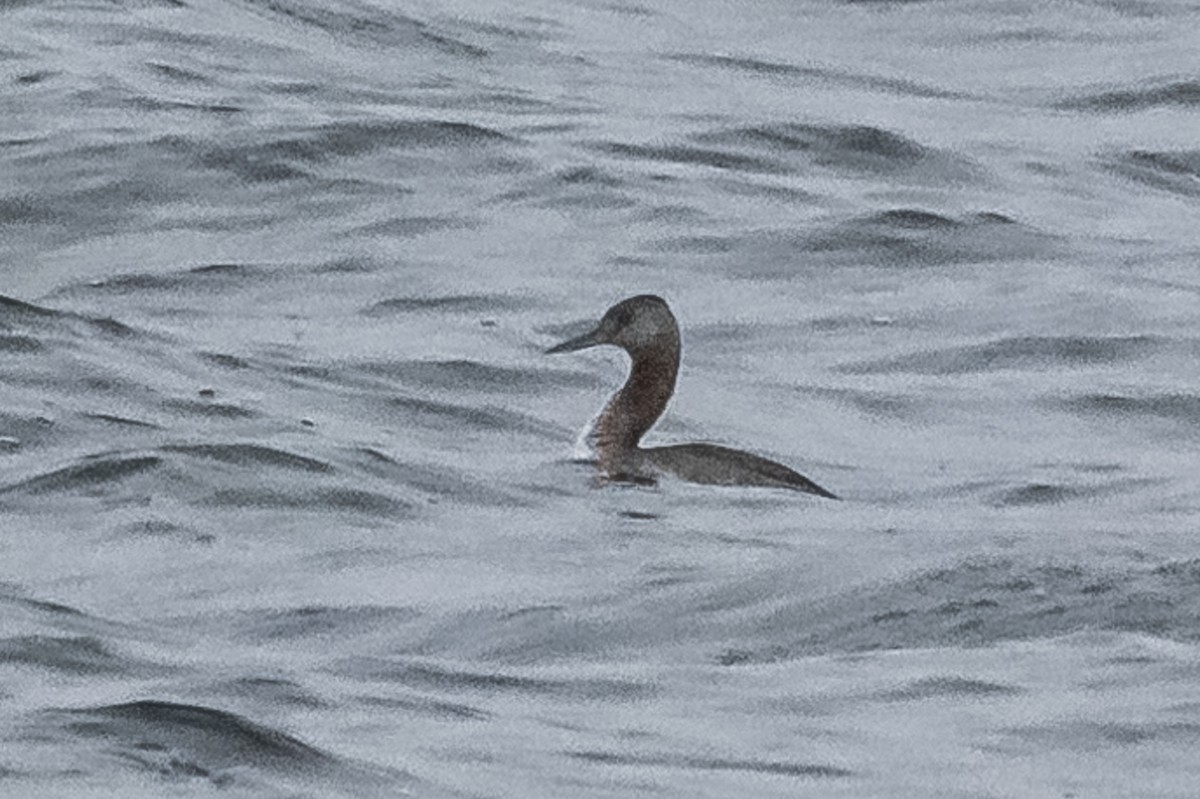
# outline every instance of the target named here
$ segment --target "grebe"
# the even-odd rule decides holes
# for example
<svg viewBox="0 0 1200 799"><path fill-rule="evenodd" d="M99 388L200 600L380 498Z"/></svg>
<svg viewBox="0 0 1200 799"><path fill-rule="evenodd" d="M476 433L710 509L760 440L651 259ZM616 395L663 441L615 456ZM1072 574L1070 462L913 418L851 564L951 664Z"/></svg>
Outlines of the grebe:
<svg viewBox="0 0 1200 799"><path fill-rule="evenodd" d="M610 307L594 330L548 349L547 354L574 351L601 345L614 345L626 351L632 360L630 374L624 385L606 404L589 436L593 444L599 467L610 479L652 483L656 474L667 472L692 483L787 488L837 500L836 496L788 467L753 454L708 443L697 443L645 448L638 445L641 439L660 417L673 394L680 362L681 347L678 323L665 301L655 295L638 295Z"/></svg>

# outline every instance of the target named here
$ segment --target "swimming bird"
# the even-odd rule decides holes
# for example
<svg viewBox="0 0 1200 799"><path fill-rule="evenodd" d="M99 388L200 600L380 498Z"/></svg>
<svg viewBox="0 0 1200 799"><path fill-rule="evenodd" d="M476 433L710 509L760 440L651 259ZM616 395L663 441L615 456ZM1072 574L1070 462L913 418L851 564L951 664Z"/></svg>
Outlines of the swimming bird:
<svg viewBox="0 0 1200 799"><path fill-rule="evenodd" d="M786 488L834 499L838 497L786 466L751 453L707 443L695 443L641 448L640 441L663 413L674 391L681 355L681 340L678 324L666 301L655 295L640 295L623 300L607 310L596 329L545 350L547 355L606 345L620 347L631 357L631 370L623 387L613 395L598 417L589 436L595 451L599 467L610 479L652 483L657 474L670 473L686 481L703 484Z"/></svg>

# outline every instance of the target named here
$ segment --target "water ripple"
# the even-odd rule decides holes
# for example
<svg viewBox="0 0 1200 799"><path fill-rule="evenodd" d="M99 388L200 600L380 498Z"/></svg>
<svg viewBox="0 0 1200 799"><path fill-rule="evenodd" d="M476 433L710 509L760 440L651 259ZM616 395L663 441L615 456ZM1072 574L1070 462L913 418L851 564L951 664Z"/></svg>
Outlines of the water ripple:
<svg viewBox="0 0 1200 799"><path fill-rule="evenodd" d="M80 491L89 492L124 479L158 469L164 463L160 457L148 455L115 455L110 454L88 456L78 463L0 487L0 496L15 494L34 495Z"/></svg>
<svg viewBox="0 0 1200 799"><path fill-rule="evenodd" d="M360 680L377 680L396 682L414 687L456 692L510 693L551 696L582 701L615 702L640 701L655 694L658 690L651 684L626 680L595 678L573 678L555 679L525 676L499 672L482 672L416 662L360 657L342 661L334 668L338 674Z"/></svg>
<svg viewBox="0 0 1200 799"><path fill-rule="evenodd" d="M793 658L831 652L920 647L985 646L1004 640L1025 640L1058 636L1082 630L1138 631L1185 641L1200 641L1200 582L1194 581L1195 561L1174 562L1153 568L1137 567L1121 572L1102 571L1074 564L1028 564L1004 559L971 559L949 568L917 574L885 586L854 588L814 605L787 611L770 602L754 620L742 618L743 629L762 628L763 646L724 651L718 660L728 665Z"/></svg>
<svg viewBox="0 0 1200 799"><path fill-rule="evenodd" d="M154 700L142 700L127 703L60 712L68 729L84 737L105 739L113 745L151 752L170 752L190 763L197 776L210 775L213 771L242 766L273 769L298 769L309 772L332 768L338 764L337 758L284 733L256 723L233 713L206 707Z"/></svg>
<svg viewBox="0 0 1200 799"><path fill-rule="evenodd" d="M752 149L779 158L804 159L822 167L888 174L924 172L930 178L961 184L982 178L982 170L964 159L926 146L894 132L871 126L786 122L718 129L696 136L699 141L736 147L742 150Z"/></svg>
<svg viewBox="0 0 1200 799"><path fill-rule="evenodd" d="M939 375L969 374L1010 369L1037 369L1086 366L1118 363L1143 358L1168 346L1170 341L1150 336L1110 337L1066 336L1021 336L980 344L925 351L839 367L840 371L856 374L877 374L900 373Z"/></svg>
<svg viewBox="0 0 1200 799"><path fill-rule="evenodd" d="M961 99L969 96L960 93L923 85L906 79L875 76L824 66L808 66L748 57L702 54L678 54L668 58L684 63L721 69L733 70L765 77L794 79L801 82L809 81L854 89L864 89L889 94L936 99Z"/></svg>
<svg viewBox="0 0 1200 799"><path fill-rule="evenodd" d="M48 669L76 676L130 676L147 670L138 662L114 653L109 645L97 638L89 636L60 636L30 635L8 638L0 638L0 662Z"/></svg>
<svg viewBox="0 0 1200 799"><path fill-rule="evenodd" d="M1133 150L1112 155L1105 160L1106 166L1115 174L1161 190L1189 197L1200 197L1200 150L1165 152L1141 150Z"/></svg>
<svg viewBox="0 0 1200 799"><path fill-rule="evenodd" d="M1192 108L1200 106L1200 80L1179 80L1149 82L1135 87L1111 89L1081 94L1058 101L1054 106L1060 109L1104 113L1119 113L1134 112L1159 107L1171 107Z"/></svg>
<svg viewBox="0 0 1200 799"><path fill-rule="evenodd" d="M671 754L631 754L603 751L584 750L567 752L570 757L593 764L621 766L652 766L682 769L693 771L742 771L761 774L810 778L840 778L853 776L853 772L843 768L827 765L745 759L694 756Z"/></svg>

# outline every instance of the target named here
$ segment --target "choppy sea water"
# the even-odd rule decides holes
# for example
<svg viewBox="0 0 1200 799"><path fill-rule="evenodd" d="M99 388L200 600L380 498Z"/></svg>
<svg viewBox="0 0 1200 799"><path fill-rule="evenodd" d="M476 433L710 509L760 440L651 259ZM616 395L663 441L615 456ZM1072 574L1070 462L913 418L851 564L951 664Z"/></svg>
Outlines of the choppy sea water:
<svg viewBox="0 0 1200 799"><path fill-rule="evenodd" d="M135 0L8 3L0 15L0 795L19 796L926 797L1194 796L1200 780L1200 392L1200 71L1200 6L1189 2L385 2ZM774 490L603 486L569 456L578 431L624 376L617 353L540 354L626 295L663 294L684 325L684 371L655 442L716 441L783 460L846 498L838 503Z"/></svg>

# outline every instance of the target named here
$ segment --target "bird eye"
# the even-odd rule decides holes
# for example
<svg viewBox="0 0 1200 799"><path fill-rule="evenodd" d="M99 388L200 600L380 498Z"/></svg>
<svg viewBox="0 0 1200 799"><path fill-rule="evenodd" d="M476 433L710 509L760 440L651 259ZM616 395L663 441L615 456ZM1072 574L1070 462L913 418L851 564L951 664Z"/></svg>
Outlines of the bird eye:
<svg viewBox="0 0 1200 799"><path fill-rule="evenodd" d="M632 320L632 312L630 308L626 307L621 307L614 309L614 315L613 313L614 322L620 326L627 326Z"/></svg>

